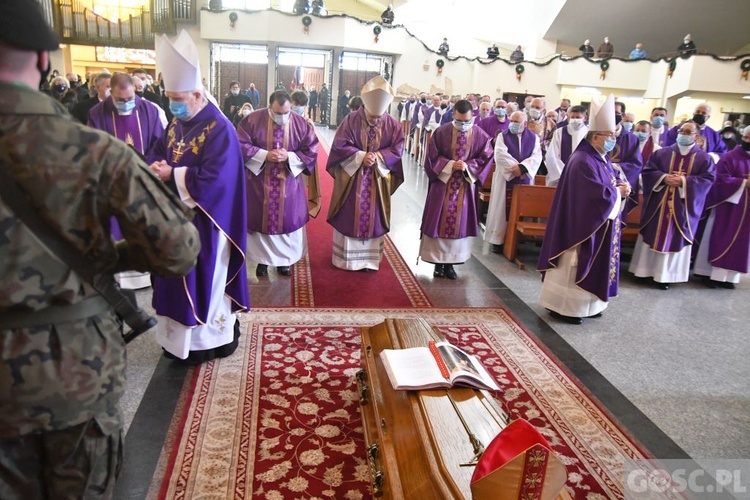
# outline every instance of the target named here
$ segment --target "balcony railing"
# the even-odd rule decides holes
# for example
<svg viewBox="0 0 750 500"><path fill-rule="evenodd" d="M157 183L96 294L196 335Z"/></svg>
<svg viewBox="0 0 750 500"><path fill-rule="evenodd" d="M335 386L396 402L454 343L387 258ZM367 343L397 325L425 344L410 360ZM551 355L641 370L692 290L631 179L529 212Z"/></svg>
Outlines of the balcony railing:
<svg viewBox="0 0 750 500"><path fill-rule="evenodd" d="M152 0L145 2L142 7L127 8L119 7L118 12L118 19L109 19L93 11L91 0L37 0L40 4L47 20L60 37L62 43L153 49L156 32L174 34L178 23L187 24L196 22L195 4L197 0Z"/></svg>

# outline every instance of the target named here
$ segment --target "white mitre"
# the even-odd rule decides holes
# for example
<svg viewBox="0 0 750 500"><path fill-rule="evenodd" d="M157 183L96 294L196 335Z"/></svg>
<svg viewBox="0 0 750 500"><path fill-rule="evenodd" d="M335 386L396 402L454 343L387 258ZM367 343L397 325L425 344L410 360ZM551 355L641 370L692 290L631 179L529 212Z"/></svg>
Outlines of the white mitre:
<svg viewBox="0 0 750 500"><path fill-rule="evenodd" d="M613 132L616 130L615 117L615 99L613 94L610 94L603 103L599 103L594 97L591 102L591 108L589 124L589 130L596 132Z"/></svg>
<svg viewBox="0 0 750 500"><path fill-rule="evenodd" d="M366 110L371 114L375 116L382 116L386 111L388 107L394 99L395 92L389 83L382 76L378 75L366 83L361 90L361 99Z"/></svg>
<svg viewBox="0 0 750 500"><path fill-rule="evenodd" d="M182 30L173 43L166 35L162 35L157 44L156 51L157 69L161 72L164 82L165 90L171 92L188 92L203 88L197 47L186 31Z"/></svg>

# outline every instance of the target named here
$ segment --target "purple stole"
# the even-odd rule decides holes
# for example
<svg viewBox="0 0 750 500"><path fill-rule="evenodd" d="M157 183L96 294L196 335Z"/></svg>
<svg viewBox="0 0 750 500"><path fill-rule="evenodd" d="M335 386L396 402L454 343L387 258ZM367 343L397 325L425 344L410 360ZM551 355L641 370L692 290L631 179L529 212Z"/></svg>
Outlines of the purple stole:
<svg viewBox="0 0 750 500"><path fill-rule="evenodd" d="M442 214L438 231L438 237L445 239L455 239L459 238L461 223L461 219L464 211L462 204L465 199L465 192L467 184L462 171L454 170L447 183L443 206ZM460 160L465 161L472 147L473 127L470 132L462 132L454 128L452 136L451 149L453 153L453 160Z"/></svg>
<svg viewBox="0 0 750 500"><path fill-rule="evenodd" d="M286 163L267 162L263 177L264 192L266 193L266 202L263 207L263 219L261 232L270 235L283 234L284 202L286 198ZM289 122L284 126L279 126L272 120L268 118L267 142L266 151L282 148L288 151L289 145Z"/></svg>
<svg viewBox="0 0 750 500"><path fill-rule="evenodd" d="M565 164L567 164L569 158L572 153L572 137L569 132L566 125L562 130L560 151L561 153L561 161Z"/></svg>
<svg viewBox="0 0 750 500"><path fill-rule="evenodd" d="M705 202L706 197L715 177L715 168L711 159L695 145L685 156L681 155L676 144L659 150L654 153L648 166L643 172L644 193L647 198L641 220L641 232L644 242L655 251L662 253L676 252L693 243ZM668 186L662 182L663 188L658 192L654 191L656 184L664 174L677 174L686 178L685 199L681 198L677 186Z"/></svg>
<svg viewBox="0 0 750 500"><path fill-rule="evenodd" d="M521 149L519 150L517 135L512 133L508 130L502 132L504 142L510 155L520 163L525 159L530 157L533 152L536 138L535 134L526 128L521 134ZM507 222L509 215L512 198L513 186L521 184L531 184L531 176L527 174L513 179L506 183L505 201L506 205L505 215Z"/></svg>
<svg viewBox="0 0 750 500"><path fill-rule="evenodd" d="M420 103L422 102L417 102L412 116L411 125L411 130L413 131L416 127L417 124L419 111L424 104Z"/></svg>

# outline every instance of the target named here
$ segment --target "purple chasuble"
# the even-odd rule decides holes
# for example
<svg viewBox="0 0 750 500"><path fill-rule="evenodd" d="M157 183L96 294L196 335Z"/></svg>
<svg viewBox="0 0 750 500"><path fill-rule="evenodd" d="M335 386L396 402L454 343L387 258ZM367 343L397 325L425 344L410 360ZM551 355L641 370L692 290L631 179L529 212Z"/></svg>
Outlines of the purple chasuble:
<svg viewBox="0 0 750 500"><path fill-rule="evenodd" d="M429 122L430 118L435 110L435 108L431 106L427 107L426 106L424 110L423 108L423 116L422 127L425 128Z"/></svg>
<svg viewBox="0 0 750 500"><path fill-rule="evenodd" d="M721 155L727 152L727 148L722 138L720 133L708 126L702 128L698 127L698 136L696 139L696 145L704 151L708 153L714 153ZM677 125L668 131L664 146L670 146L676 143L676 139L681 125Z"/></svg>
<svg viewBox="0 0 750 500"><path fill-rule="evenodd" d="M139 96L135 96L135 107L130 115L118 115L111 96L94 106L89 112L89 119L88 123L90 127L103 131L117 138L132 147L144 157L154 144L160 140L164 132L164 128L159 117L158 109L153 105ZM111 220L111 234L114 240L118 241L123 239L121 231L114 216Z"/></svg>
<svg viewBox="0 0 750 500"><path fill-rule="evenodd" d="M716 167L717 171L716 181L713 185L707 199L707 208L712 208L715 214L714 229L710 237L709 256L709 263L714 266L742 273L747 273L748 269L750 242L750 197L746 186L737 204L729 203L725 201L735 194L746 180L750 183L750 155L742 149L740 144L722 156ZM703 244L707 243L704 238Z"/></svg>
<svg viewBox="0 0 750 500"><path fill-rule="evenodd" d="M532 155L537 138L536 134L525 128L521 134L521 147L519 151L519 143L517 134L513 134L508 130L502 132L504 143L508 150L508 153L517 161L521 163ZM512 193L515 185L524 184L528 185L532 183L532 179L530 175L526 174L506 182L505 203L505 213L506 221L509 220L510 208L512 200Z"/></svg>
<svg viewBox="0 0 750 500"><path fill-rule="evenodd" d="M639 177L643 168L643 164L637 136L631 132L621 128L621 132L616 140L616 144L613 150L608 154L611 162L619 165L632 189L627 201L624 214L626 215L637 206L638 202L639 182Z"/></svg>
<svg viewBox="0 0 750 500"><path fill-rule="evenodd" d="M547 224L537 269L543 273L557 267L561 254L578 247L578 263L576 271L576 285L604 301L617 295L619 278L621 221L619 215L613 220L607 219L621 195L616 185L621 182L619 172L613 168L608 158L602 156L587 140L582 140L567 162L558 184Z"/></svg>
<svg viewBox="0 0 750 500"><path fill-rule="evenodd" d="M480 121L478 125L491 139L494 146L497 135L507 130L509 126L510 121L507 115L504 122L499 121L495 114Z"/></svg>
<svg viewBox="0 0 750 500"><path fill-rule="evenodd" d="M714 181L716 169L712 159L695 144L685 156L680 154L679 148L676 144L661 149L653 153L648 164L642 171L644 199L644 206L642 211L640 232L645 243L655 251L664 253L671 252L678 252L688 245L693 243L707 195ZM668 174L676 174L685 177L684 199L680 195L679 188L665 185L662 178Z"/></svg>
<svg viewBox="0 0 750 500"><path fill-rule="evenodd" d="M446 184L438 178L448 162L458 160L464 161L479 185L483 184L490 172L493 158L493 149L488 135L476 125L467 132L460 132L451 123L440 126L434 133L426 154L424 168L430 182L421 225L421 233L432 238L457 239L478 235L478 219L475 186L464 171L453 171Z"/></svg>
<svg viewBox="0 0 750 500"><path fill-rule="evenodd" d="M369 125L363 107L344 118L336 133L332 146L326 169L335 180L335 184L327 220L339 233L352 238L367 239L381 237L390 230L390 197L403 181L402 157L404 146L404 136L398 121L388 114L384 114L375 125ZM353 177L349 177L340 164L360 151L375 152L391 174L383 178L376 165L371 168L360 167Z"/></svg>
<svg viewBox="0 0 750 500"><path fill-rule="evenodd" d="M211 300L221 300L221 297L211 297L211 289L217 258L218 235L223 234L229 239L230 254L225 292L231 299L233 313L249 309L248 285L245 264L246 234L246 200L242 156L234 127L217 107L209 103L189 121L172 120L161 140L157 142L148 155L148 163L164 159L171 167L187 167L184 184L195 203L193 223L199 231L201 242L201 251L195 268L184 278L153 277L153 305L158 315L166 316L186 326L205 324Z"/></svg>
<svg viewBox="0 0 750 500"><path fill-rule="evenodd" d="M273 149L282 148L297 155L303 163L303 173L295 177L291 173L287 162L282 163L266 162L258 176L246 168L245 174L247 193L247 231L273 235L292 233L305 225L309 219L304 177L313 173L317 159L318 140L312 125L301 116L291 113L287 124L283 126L276 125L269 115L269 108L263 108L252 113L238 124L237 133L244 161L247 162L261 150L269 151Z"/></svg>

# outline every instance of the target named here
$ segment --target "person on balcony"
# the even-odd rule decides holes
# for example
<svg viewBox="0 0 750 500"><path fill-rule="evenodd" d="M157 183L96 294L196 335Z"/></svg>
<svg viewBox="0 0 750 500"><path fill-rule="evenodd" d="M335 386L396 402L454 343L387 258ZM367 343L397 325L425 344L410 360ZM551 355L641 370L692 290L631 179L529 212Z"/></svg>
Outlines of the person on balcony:
<svg viewBox="0 0 750 500"><path fill-rule="evenodd" d="M515 49L510 55L510 61L514 63L519 63L523 61L524 59L524 53L523 53L521 45L518 45Z"/></svg>
<svg viewBox="0 0 750 500"><path fill-rule="evenodd" d="M591 47L590 40L586 39L583 44L579 47L579 51L580 51L582 56L586 58L592 58L594 55L594 49L592 45Z"/></svg>
<svg viewBox="0 0 750 500"><path fill-rule="evenodd" d="M393 5L389 4L387 8L381 15L381 20L382 24L387 25L392 25L394 21L395 16L393 10Z"/></svg>
<svg viewBox="0 0 750 500"><path fill-rule="evenodd" d="M598 47L596 57L605 59L613 56L614 50L613 46L610 42L609 37L605 37L603 43Z"/></svg>
<svg viewBox="0 0 750 500"><path fill-rule="evenodd" d="M643 48L643 44L641 43L637 43L635 47L631 52L629 56L630 61L631 60L636 60L645 59L647 56L646 52Z"/></svg>
<svg viewBox="0 0 750 500"><path fill-rule="evenodd" d="M680 57L687 58L697 53L697 49L695 43L693 42L690 34L687 34L684 38L682 43L677 47L677 52Z"/></svg>
<svg viewBox="0 0 750 500"><path fill-rule="evenodd" d="M449 50L450 50L447 38L444 38L438 49L438 54L447 57L448 55Z"/></svg>
<svg viewBox="0 0 750 500"><path fill-rule="evenodd" d="M490 59L497 59L499 56L499 49L495 43L493 43L487 50L487 57Z"/></svg>

